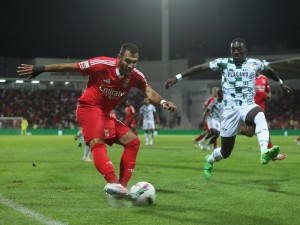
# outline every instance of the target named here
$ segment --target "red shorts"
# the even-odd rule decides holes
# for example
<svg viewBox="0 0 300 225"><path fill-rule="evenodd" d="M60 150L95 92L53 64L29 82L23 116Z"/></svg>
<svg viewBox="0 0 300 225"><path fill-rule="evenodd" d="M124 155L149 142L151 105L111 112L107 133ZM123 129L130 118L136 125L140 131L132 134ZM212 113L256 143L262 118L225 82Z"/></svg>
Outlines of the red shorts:
<svg viewBox="0 0 300 225"><path fill-rule="evenodd" d="M104 113L102 109L96 106L92 107L93 106L78 105L76 113L77 119L81 128L85 143L87 143L91 140L95 138L100 138L105 139L105 143L111 145L121 138L121 137L131 130L120 121L115 118L109 116L109 114Z"/></svg>

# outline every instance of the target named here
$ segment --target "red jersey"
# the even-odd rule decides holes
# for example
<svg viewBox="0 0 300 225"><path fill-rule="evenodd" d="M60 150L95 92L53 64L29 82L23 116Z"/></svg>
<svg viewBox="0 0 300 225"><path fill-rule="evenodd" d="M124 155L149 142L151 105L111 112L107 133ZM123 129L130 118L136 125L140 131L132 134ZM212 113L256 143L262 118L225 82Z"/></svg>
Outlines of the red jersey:
<svg viewBox="0 0 300 225"><path fill-rule="evenodd" d="M203 106L202 106L205 111L206 109L211 102L215 100L215 97L211 96L213 97L209 97L204 103Z"/></svg>
<svg viewBox="0 0 300 225"><path fill-rule="evenodd" d="M125 120L129 122L134 118L134 115L136 111L135 110L133 106L127 106L125 109L125 113L126 115Z"/></svg>
<svg viewBox="0 0 300 225"><path fill-rule="evenodd" d="M211 96L212 97L207 98L202 107L205 111L206 110L208 106L211 102L215 100L215 97ZM209 130L207 123L206 121L204 125L205 130Z"/></svg>
<svg viewBox="0 0 300 225"><path fill-rule="evenodd" d="M266 94L270 92L270 88L269 84L268 79L267 77L263 75L259 75L256 79L255 90L256 94L254 99L256 104L257 104L261 107L264 112L265 109L265 100Z"/></svg>
<svg viewBox="0 0 300 225"><path fill-rule="evenodd" d="M118 69L118 62L116 58L111 58L102 56L98 57L77 63L77 67L79 71L84 75L82 76L88 75L89 77L87 85L85 90L82 96L78 100L79 104L90 106L99 106L105 113L109 113L116 105L118 105L132 87L136 87L143 91L147 86L149 86L144 76L140 71L135 68L131 73L126 76L121 76Z"/></svg>

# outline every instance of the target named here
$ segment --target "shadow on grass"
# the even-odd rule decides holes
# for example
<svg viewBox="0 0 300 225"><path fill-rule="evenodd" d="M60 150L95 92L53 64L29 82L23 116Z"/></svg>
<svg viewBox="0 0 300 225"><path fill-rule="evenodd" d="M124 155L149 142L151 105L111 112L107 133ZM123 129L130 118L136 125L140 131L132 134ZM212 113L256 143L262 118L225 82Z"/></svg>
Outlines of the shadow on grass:
<svg viewBox="0 0 300 225"><path fill-rule="evenodd" d="M292 196L300 196L300 193L296 193L279 190L281 189L280 183L290 182L290 179L255 179L253 180L232 180L228 181L222 180L214 180L213 182L218 184L229 185L236 187L236 186L243 185L247 185L250 187L248 188L259 187L259 186L266 190L266 191L279 193L282 194L286 194Z"/></svg>
<svg viewBox="0 0 300 225"><path fill-rule="evenodd" d="M138 210L133 211L133 213L140 214L151 217L153 221L162 221L155 224L170 224L170 220L174 224L186 224L190 225L194 224L201 225L236 225L240 224L247 225L259 224L268 225L278 225L282 223L266 218L255 215L250 215L241 211L230 211L226 208L217 211L213 208L202 207L198 205L194 207L187 206L187 207L180 205L159 204L152 207L146 207L138 208Z"/></svg>

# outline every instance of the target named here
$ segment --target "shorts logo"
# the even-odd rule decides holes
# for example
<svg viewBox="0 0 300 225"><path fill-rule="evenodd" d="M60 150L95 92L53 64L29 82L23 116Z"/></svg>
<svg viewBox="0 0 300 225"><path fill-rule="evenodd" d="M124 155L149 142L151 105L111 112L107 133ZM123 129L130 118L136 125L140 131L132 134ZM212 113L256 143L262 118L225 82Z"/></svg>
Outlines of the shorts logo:
<svg viewBox="0 0 300 225"><path fill-rule="evenodd" d="M108 137L109 136L109 132L108 129L104 129L104 133L105 137Z"/></svg>
<svg viewBox="0 0 300 225"><path fill-rule="evenodd" d="M222 127L221 130L223 131L227 131L229 129Z"/></svg>
<svg viewBox="0 0 300 225"><path fill-rule="evenodd" d="M110 84L110 79L109 78L102 81L105 81L103 82Z"/></svg>

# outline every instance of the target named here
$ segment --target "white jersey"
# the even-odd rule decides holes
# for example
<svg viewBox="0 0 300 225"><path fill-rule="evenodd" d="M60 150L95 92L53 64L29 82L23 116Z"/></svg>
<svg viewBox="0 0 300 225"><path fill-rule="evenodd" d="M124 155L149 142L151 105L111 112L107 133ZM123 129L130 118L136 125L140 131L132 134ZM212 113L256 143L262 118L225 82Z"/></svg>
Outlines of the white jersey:
<svg viewBox="0 0 300 225"><path fill-rule="evenodd" d="M224 104L225 108L234 108L254 104L255 88L255 79L257 71L260 71L264 69L264 65L263 62L257 59L253 59L249 58L243 64L239 66L235 65L232 58L219 58L209 63L210 68L215 71L219 69L222 73L222 85Z"/></svg>
<svg viewBox="0 0 300 225"><path fill-rule="evenodd" d="M223 111L223 107L224 107L223 101L221 102L220 102L216 99L215 99L208 105L207 109L211 110L210 111L209 115L207 116L210 118L216 119L218 120L221 116Z"/></svg>
<svg viewBox="0 0 300 225"><path fill-rule="evenodd" d="M154 121L154 112L156 112L156 108L151 104L150 103L147 107L147 105L143 105L140 109L140 112L143 116L143 121Z"/></svg>

